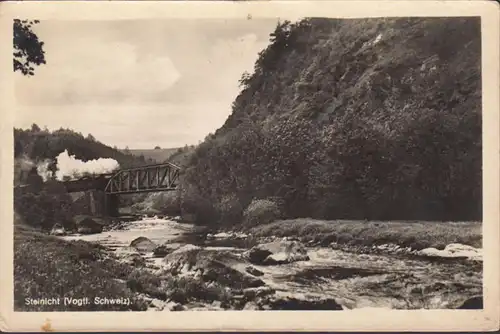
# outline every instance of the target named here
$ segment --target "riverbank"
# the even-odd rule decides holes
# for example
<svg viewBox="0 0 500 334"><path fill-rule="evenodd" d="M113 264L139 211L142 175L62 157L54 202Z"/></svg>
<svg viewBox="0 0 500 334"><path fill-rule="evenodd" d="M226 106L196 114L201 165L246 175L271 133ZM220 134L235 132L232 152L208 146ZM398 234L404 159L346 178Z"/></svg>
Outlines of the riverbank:
<svg viewBox="0 0 500 334"><path fill-rule="evenodd" d="M334 244L355 249L392 244L404 248L409 248L413 250L421 250L427 248L445 249L446 245L457 243L467 245L477 248L482 248L482 224L478 222L388 222L354 221L329 221L305 218L279 221L251 228L248 233L256 237L266 237L270 236L283 237L295 237L306 243L317 246L328 246Z"/></svg>
<svg viewBox="0 0 500 334"><path fill-rule="evenodd" d="M442 262L419 253L393 252L392 248L376 242L363 252L335 242L321 247L326 228L323 223L310 221L300 229L297 221L286 223L287 228L277 229L278 222L256 228L251 233L231 232L208 233L193 226L166 219L153 219L126 223L118 229L90 235L70 235L57 238L26 230L16 231L15 248L16 310L69 310L65 307L29 307L23 304L26 297L41 296L51 297L55 294L91 296L102 297L103 291L110 297L126 296L132 301L130 305L113 307L89 305L71 310L141 310L164 311L195 310L222 310L309 309L337 310L370 307L397 309L435 308L458 308L467 300L482 295L482 263L480 258L452 258ZM352 223L354 230L362 223ZM474 225L459 225L471 229ZM455 242L461 239L443 239ZM373 229L376 223L368 223Z"/></svg>
<svg viewBox="0 0 500 334"><path fill-rule="evenodd" d="M46 235L24 226L16 226L14 234L14 311L119 311L130 310L139 311L147 309L147 304L133 293L126 285L126 281L132 270L129 266L119 262L101 245L80 240L66 241L54 236ZM41 300L45 298L62 300L66 297L81 298L88 298L92 300L97 297L124 298L129 300L129 305L120 304L112 305L100 305L92 303L87 305L64 305L64 303L55 303L50 305L27 303L26 299Z"/></svg>

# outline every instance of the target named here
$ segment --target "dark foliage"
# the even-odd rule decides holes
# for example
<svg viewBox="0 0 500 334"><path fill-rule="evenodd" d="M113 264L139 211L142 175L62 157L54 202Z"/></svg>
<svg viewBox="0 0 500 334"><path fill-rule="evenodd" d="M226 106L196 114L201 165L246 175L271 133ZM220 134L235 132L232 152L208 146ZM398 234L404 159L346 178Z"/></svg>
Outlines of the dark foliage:
<svg viewBox="0 0 500 334"><path fill-rule="evenodd" d="M61 129L50 132L49 130L42 130L34 123L31 129L14 129L15 157L25 156L34 161L53 160L66 149L70 155L75 155L76 158L85 161L101 158L110 158L115 159L119 163L121 167L129 167L142 165L146 164L144 157L131 155L112 148L98 141L90 134L85 137L81 134L69 129Z"/></svg>
<svg viewBox="0 0 500 334"><path fill-rule="evenodd" d="M51 132L47 130L42 130L34 123L30 129L14 129L15 153L16 162L14 170L15 180L15 185L24 185L15 192L14 204L16 212L21 216L25 224L48 231L57 223L61 224L68 229L73 228L72 216L76 214L88 213L80 203L74 203L63 185L55 180L50 180L44 183L33 166L28 172L22 162L27 159L32 165L49 159L49 170L55 171L57 167L55 158L65 150L78 159L85 161L101 158L113 158L123 167L143 165L147 163L143 158L129 155L100 143L90 133L87 137L68 129L61 129Z"/></svg>
<svg viewBox="0 0 500 334"><path fill-rule="evenodd" d="M42 64L46 64L45 56L45 52L43 49L44 43L38 39L38 36L34 33L32 29L34 25L40 22L37 20L25 20L15 19L13 23L13 44L14 48L13 57L14 55L13 65L14 71L20 71L25 75L30 76L34 75L34 65L38 66Z"/></svg>
<svg viewBox="0 0 500 334"><path fill-rule="evenodd" d="M252 200L273 197L282 198L285 216L331 219L410 220L481 220L481 160L481 107L480 20L476 18L392 18L344 20L307 19L294 24L288 22L280 23L271 37L269 46L260 53L252 75L245 73L240 81L242 91L233 104L233 110L223 127L199 145L185 171L185 188L203 198L217 208L219 203L229 196L237 198L241 207L246 207Z"/></svg>
<svg viewBox="0 0 500 334"><path fill-rule="evenodd" d="M14 200L14 209L23 223L29 226L34 227L46 232L50 231L56 223L61 225L67 230L71 231L74 227L73 214L73 202L62 183L55 180L49 180L44 184L40 176L36 172L35 168L29 175L27 184L20 188L16 189Z"/></svg>

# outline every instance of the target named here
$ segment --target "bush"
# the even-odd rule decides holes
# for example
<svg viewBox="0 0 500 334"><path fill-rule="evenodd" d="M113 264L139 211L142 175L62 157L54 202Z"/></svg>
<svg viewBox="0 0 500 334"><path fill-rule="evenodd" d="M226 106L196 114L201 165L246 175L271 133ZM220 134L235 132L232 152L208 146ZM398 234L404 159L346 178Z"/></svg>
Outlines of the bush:
<svg viewBox="0 0 500 334"><path fill-rule="evenodd" d="M167 192L159 194L159 196L155 197L153 200L152 208L159 211L163 214L170 215L179 215L181 212L181 207L180 192L176 191L170 191L172 192Z"/></svg>
<svg viewBox="0 0 500 334"><path fill-rule="evenodd" d="M45 231L50 231L55 223L61 224L66 230L70 230L74 229L74 223L72 219L72 202L70 196L66 193L52 193L45 190L38 192L28 192L15 194L14 205L15 211L20 217L25 224L39 228Z"/></svg>
<svg viewBox="0 0 500 334"><path fill-rule="evenodd" d="M199 194L195 189L191 188L185 188L181 190L181 214L183 218L190 217L190 221L195 224L202 225L207 225L215 223L217 220L217 214L215 209L211 202L204 197Z"/></svg>
<svg viewBox="0 0 500 334"><path fill-rule="evenodd" d="M250 227L263 224L267 224L279 219L282 217L282 214L277 203L273 201L269 200L262 199L260 200L253 200L250 204L245 210L243 214L243 222L245 227Z"/></svg>
<svg viewBox="0 0 500 334"><path fill-rule="evenodd" d="M225 195L217 204L216 209L221 225L233 225L241 223L243 216L243 207L241 204L239 199L234 195Z"/></svg>

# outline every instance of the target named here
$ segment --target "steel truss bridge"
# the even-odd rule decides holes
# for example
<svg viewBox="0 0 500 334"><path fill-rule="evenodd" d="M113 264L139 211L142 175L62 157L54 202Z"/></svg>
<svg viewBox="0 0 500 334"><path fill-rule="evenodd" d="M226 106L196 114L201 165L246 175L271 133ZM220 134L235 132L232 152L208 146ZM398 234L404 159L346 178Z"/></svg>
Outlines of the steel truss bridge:
<svg viewBox="0 0 500 334"><path fill-rule="evenodd" d="M74 192L94 190L98 190L103 191L107 194L128 194L149 192L172 191L177 189L180 167L170 163L162 163L118 170L112 173L89 176L80 178L76 180L66 181L64 183L68 192Z"/></svg>
<svg viewBox="0 0 500 334"><path fill-rule="evenodd" d="M118 215L118 195L140 193L175 191L178 186L180 167L167 162L165 163L157 164L116 170L112 173L88 176L73 180L63 182L66 188L69 193L78 192L97 192L104 193L103 199L104 203L102 203L107 215L112 216Z"/></svg>
<svg viewBox="0 0 500 334"><path fill-rule="evenodd" d="M147 192L170 191L177 189L177 183L179 176L179 167L170 163L162 163L164 164L151 165L140 167L120 170L111 177L105 188L105 192L108 194L122 194Z"/></svg>

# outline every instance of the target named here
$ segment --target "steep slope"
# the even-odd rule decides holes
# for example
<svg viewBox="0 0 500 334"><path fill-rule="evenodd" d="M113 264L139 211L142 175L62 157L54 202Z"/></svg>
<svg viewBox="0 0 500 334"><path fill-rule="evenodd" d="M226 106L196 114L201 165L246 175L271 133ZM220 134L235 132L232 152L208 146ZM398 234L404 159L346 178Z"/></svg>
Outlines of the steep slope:
<svg viewBox="0 0 500 334"><path fill-rule="evenodd" d="M270 45L262 51L255 65L255 74L243 74L241 92L234 102L232 113L224 125L197 148L186 170L183 201L201 197L205 200L202 207L184 206L205 215L207 211L214 211L229 198L244 209L253 199L273 197L281 200L285 217L308 217L328 219L423 220L481 220L481 107L480 20L476 18L391 18L387 19L355 19L349 20L309 19L293 24L286 22L279 25L271 36Z"/></svg>

